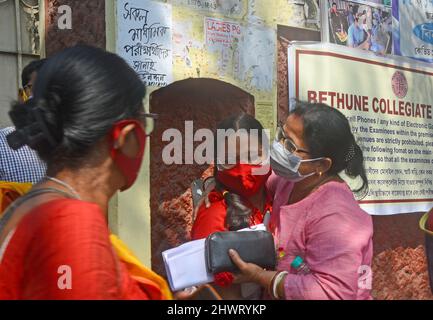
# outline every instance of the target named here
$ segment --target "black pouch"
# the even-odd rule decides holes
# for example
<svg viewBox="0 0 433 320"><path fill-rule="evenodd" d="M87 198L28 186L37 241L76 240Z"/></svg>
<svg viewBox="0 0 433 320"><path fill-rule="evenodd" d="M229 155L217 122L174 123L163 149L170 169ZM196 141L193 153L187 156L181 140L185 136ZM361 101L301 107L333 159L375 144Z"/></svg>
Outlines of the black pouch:
<svg viewBox="0 0 433 320"><path fill-rule="evenodd" d="M231 259L228 253L230 249L236 250L244 261L249 263L253 263L263 268L273 270L276 265L276 254L273 236L271 233L264 231L244 231L240 232L218 232L210 235L206 240L205 248L206 260L206 265L209 272L215 274L222 272L235 272L239 271Z"/></svg>

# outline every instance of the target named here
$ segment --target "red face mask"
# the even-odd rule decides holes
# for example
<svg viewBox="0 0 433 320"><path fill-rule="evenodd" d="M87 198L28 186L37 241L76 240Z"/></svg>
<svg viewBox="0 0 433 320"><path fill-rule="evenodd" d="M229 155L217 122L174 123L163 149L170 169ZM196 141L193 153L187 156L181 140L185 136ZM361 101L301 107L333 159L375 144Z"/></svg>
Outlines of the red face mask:
<svg viewBox="0 0 433 320"><path fill-rule="evenodd" d="M115 163L126 179L126 185L120 189L122 191L129 189L134 183L137 179L142 162L145 149L146 139L146 135L144 130L140 122L136 120L125 120L115 124L112 130L110 138L111 150L111 157ZM134 132L138 141L139 145L139 150L134 157L129 157L122 153L121 149L115 149L114 146L115 141L117 141L120 135L121 130L131 124L135 124Z"/></svg>
<svg viewBox="0 0 433 320"><path fill-rule="evenodd" d="M265 184L271 173L271 170L264 175L257 175L253 174L253 170L256 171L264 166L259 165L237 164L236 166L230 169L219 171L217 173L216 179L223 184L227 189L240 195L244 197L249 197L257 193L260 189Z"/></svg>

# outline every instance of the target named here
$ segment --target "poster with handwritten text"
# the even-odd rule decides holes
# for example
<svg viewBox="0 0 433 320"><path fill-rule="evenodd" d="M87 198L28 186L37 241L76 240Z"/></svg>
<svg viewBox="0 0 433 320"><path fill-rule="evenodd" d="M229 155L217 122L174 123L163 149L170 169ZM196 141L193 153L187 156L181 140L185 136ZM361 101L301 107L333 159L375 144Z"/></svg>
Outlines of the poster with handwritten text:
<svg viewBox="0 0 433 320"><path fill-rule="evenodd" d="M172 52L172 9L170 5L155 2L146 0L119 0L117 10L118 31L117 48L118 54L125 59L136 72L147 86L156 87L162 87L166 86L172 82L173 57Z"/></svg>
<svg viewBox="0 0 433 320"><path fill-rule="evenodd" d="M205 17L205 31L206 45L209 52L216 53L218 58L217 61L219 77L223 77L227 75L237 75L239 72L240 57L239 52L239 45L242 33L242 29L241 24L237 23L215 18Z"/></svg>

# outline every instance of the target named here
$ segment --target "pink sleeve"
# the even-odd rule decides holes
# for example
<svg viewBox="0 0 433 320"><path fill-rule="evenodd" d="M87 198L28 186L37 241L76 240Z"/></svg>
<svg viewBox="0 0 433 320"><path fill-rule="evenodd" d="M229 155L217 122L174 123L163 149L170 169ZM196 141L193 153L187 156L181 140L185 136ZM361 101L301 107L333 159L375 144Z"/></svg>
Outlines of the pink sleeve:
<svg viewBox="0 0 433 320"><path fill-rule="evenodd" d="M308 223L306 233L307 244L305 260L311 271L308 275L289 274L285 279L285 294L287 300L317 300L340 299L357 299L360 295L358 282L360 278L359 269L364 264L370 266L371 261L364 262L366 254L372 250L371 240L372 232L372 226L368 223L369 219L355 219L347 212L330 213ZM361 296L369 297L369 290L364 290L365 294Z"/></svg>
<svg viewBox="0 0 433 320"><path fill-rule="evenodd" d="M268 179L266 183L266 188L268 192L268 193L272 198L273 199L275 195L278 183L281 181L279 176L277 176L273 171L271 175Z"/></svg>

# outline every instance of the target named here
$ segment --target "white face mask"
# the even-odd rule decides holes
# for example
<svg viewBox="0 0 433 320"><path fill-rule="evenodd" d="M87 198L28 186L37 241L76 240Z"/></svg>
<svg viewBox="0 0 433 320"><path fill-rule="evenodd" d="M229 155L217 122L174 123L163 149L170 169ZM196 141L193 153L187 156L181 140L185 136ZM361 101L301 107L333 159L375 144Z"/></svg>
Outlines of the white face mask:
<svg viewBox="0 0 433 320"><path fill-rule="evenodd" d="M273 170L277 175L294 182L298 182L303 180L315 174L315 171L307 175L303 175L299 172L299 168L302 163L311 162L320 160L324 159L323 157L314 159L309 159L305 160L291 152L286 149L282 144L275 140L271 149L271 166Z"/></svg>

